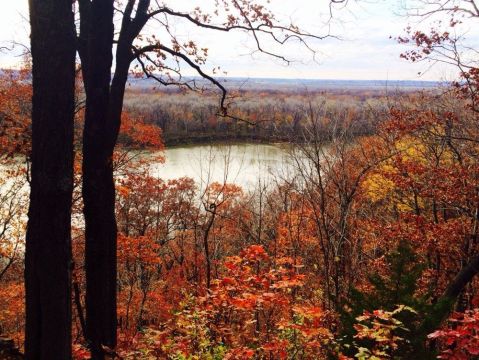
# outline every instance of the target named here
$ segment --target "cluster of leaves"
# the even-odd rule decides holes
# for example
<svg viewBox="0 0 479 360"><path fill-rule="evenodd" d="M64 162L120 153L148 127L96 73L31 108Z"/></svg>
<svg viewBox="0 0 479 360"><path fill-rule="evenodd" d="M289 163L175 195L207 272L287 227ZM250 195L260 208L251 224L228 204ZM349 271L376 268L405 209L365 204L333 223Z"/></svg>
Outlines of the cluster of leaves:
<svg viewBox="0 0 479 360"><path fill-rule="evenodd" d="M458 360L464 360L473 358L479 355L479 309L474 309L464 312L466 313L454 313L449 320L449 325L447 328L435 331L428 336L429 339L433 339L439 341L443 344L444 349L440 356L438 356L439 359Z"/></svg>
<svg viewBox="0 0 479 360"><path fill-rule="evenodd" d="M407 341L402 333L406 333L410 331L398 318L401 313L406 312L415 313L414 309L401 305L392 311L376 310L371 313L366 311L362 316L357 317L358 322L355 326L357 333L354 337L368 344L365 346L360 346L355 356L358 360L375 359L386 359L397 358L397 353L403 353L403 347L407 346Z"/></svg>
<svg viewBox="0 0 479 360"><path fill-rule="evenodd" d="M271 259L262 246L252 245L236 256L225 259L223 271L224 275L215 280L211 291L200 296L184 292L178 306L173 309L171 318L159 327L151 326L138 336L139 345L136 351L125 351L126 357L139 358L148 355L160 357L165 356L174 359L248 359L270 357L281 359L293 358L299 356L306 359L323 358L333 349L334 341L333 334L326 328L331 319L321 307L312 305L299 296L304 276L300 274L292 259L285 258Z"/></svg>
<svg viewBox="0 0 479 360"><path fill-rule="evenodd" d="M20 70L2 70L0 76L0 101L2 105L0 111L0 149L2 149L1 158L8 156L14 156L20 154L28 154L30 147L31 132L30 123L31 123L30 116L32 89L30 81L30 72L28 68L24 68Z"/></svg>

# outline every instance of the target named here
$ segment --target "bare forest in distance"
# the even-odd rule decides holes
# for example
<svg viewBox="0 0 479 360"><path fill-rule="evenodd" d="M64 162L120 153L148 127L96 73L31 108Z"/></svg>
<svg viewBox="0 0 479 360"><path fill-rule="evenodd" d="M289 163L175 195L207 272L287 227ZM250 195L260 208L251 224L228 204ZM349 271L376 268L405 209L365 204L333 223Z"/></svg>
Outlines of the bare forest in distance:
<svg viewBox="0 0 479 360"><path fill-rule="evenodd" d="M162 128L162 139L166 146L175 145L232 141L249 141L269 143L302 141L304 132L307 126L313 110L323 121L321 132L324 136L324 141L332 140L327 130L327 123L348 124L351 134L356 136L371 135L377 127L377 123L386 117L390 108L409 102L408 98L422 96L433 99L438 96L445 84L439 82L411 81L398 82L376 81L359 81L263 79L230 79L224 82L231 94L229 109L234 118L226 119L218 115L218 97L211 93L211 87L207 87L208 91L197 93L174 88L160 89L153 81L135 80L130 83L125 96L125 109L130 113Z"/></svg>
<svg viewBox="0 0 479 360"><path fill-rule="evenodd" d="M269 0L156 1L144 0L29 0L28 5L10 1L0 5L0 38L9 13L29 11L23 56L18 58L18 43L12 38L0 51L0 360L479 360L479 36L476 31L479 15L477 0L414 0L374 2L335 0L325 2ZM189 176L172 176L165 171L175 154L178 168L196 164ZM257 171L251 173L234 152L243 145ZM319 80L317 67L329 75L346 74L339 80ZM240 182L231 169L241 162L235 171L253 178L248 186ZM404 20L397 34L385 33L400 18ZM224 66L249 78L224 76ZM365 7L370 7L371 22L359 20ZM348 80L351 73L357 79L378 74L378 80ZM291 79L295 65L306 79ZM250 57L238 55L247 42ZM403 80L387 80L390 72ZM285 75L265 79L266 74Z"/></svg>

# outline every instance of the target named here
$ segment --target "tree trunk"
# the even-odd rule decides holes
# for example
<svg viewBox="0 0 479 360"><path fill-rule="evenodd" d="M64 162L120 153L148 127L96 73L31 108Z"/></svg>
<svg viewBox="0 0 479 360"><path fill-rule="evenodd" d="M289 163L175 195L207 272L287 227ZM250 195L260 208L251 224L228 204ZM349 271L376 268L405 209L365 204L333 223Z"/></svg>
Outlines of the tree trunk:
<svg viewBox="0 0 479 360"><path fill-rule="evenodd" d="M113 349L116 345L116 333L117 325L116 302L117 264L116 255L117 227L115 215L115 190L113 174L113 154L120 127L124 95L130 65L133 58L131 50L132 43L147 19L146 15L150 0L140 0L135 15L142 14L143 18L133 23L131 17L136 0L129 0L125 8L116 53L115 73L112 80L111 73L113 60L114 28L113 22L114 6L113 0L79 0L80 10L80 27L79 50L82 65L86 96L85 125L83 139L83 191L86 245L85 249L86 291L86 319L87 335L92 352L93 359L104 359L103 345Z"/></svg>
<svg viewBox="0 0 479 360"><path fill-rule="evenodd" d="M83 191L85 226L86 316L86 331L93 359L104 359L103 345L113 349L116 345L116 329L117 325L116 306L116 240L115 199L112 157L113 150L110 145L107 124L109 109L109 92L111 77L113 34L113 0L107 1L94 1L88 4L88 11L82 12L81 38L84 48L80 50L82 61L86 95L86 107L83 140Z"/></svg>
<svg viewBox="0 0 479 360"><path fill-rule="evenodd" d="M431 349L429 349L425 346L428 335L439 328L443 322L447 319L451 312L455 303L460 295L479 272L479 255L476 255L456 276L449 284L445 291L431 309L428 315L423 320L418 329L415 344L416 352L414 355L418 358L428 359L431 353Z"/></svg>
<svg viewBox="0 0 479 360"><path fill-rule="evenodd" d="M81 17L80 54L82 62L86 94L86 107L83 143L83 192L86 232L85 263L87 287L86 292L86 319L87 335L94 359L104 359L103 345L113 349L116 345L116 335L117 325L116 302L117 264L116 255L117 227L115 215L115 190L113 174L113 154L120 126L124 92L131 60L131 43L134 39L124 39L124 31L120 37L117 53L115 76L111 79L113 39L113 0L106 1L81 2Z"/></svg>
<svg viewBox="0 0 479 360"><path fill-rule="evenodd" d="M456 276L449 284L445 291L434 306L431 313L431 316L424 320L421 326L422 334L425 336L437 329L450 313L460 294L464 291L466 287L474 278L479 272L479 255L475 255L471 260Z"/></svg>
<svg viewBox="0 0 479 360"><path fill-rule="evenodd" d="M31 41L33 90L32 113L31 191L26 240L25 270L26 303L25 354L27 359L71 359L71 211L73 180L73 132L75 65L75 32L71 0L30 0Z"/></svg>

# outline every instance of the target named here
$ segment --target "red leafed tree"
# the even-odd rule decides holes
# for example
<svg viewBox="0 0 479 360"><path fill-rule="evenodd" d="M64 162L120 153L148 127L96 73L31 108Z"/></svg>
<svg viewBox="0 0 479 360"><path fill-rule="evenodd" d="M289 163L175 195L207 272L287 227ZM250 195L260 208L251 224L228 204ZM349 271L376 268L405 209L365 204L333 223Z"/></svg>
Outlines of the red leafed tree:
<svg viewBox="0 0 479 360"><path fill-rule="evenodd" d="M473 213L477 212L477 194L475 189L477 176L476 159L476 146L479 141L476 125L478 110L477 104L479 83L477 63L468 54L467 40L461 34L462 23L475 24L479 18L478 4L475 0L469 1L458 0L451 2L438 0L423 3L424 8L410 9L413 15L428 19L436 20L440 17L447 18L446 22L436 21L429 32L408 27L407 36L399 38L399 42L413 45L413 49L401 55L411 61L426 61L441 62L455 66L460 78L453 85L451 101L447 101L447 96L443 96L448 107L431 108L414 112L406 111L393 114L396 119L394 128L412 132L425 132L436 148L429 147L430 153L435 159L435 165L431 168L423 164L402 162L403 174L415 174L407 179L402 179L401 186L410 188L416 195L423 194L430 200L433 212L432 222L436 224L445 221L450 227L455 220L457 226L455 230L444 226L438 238L444 240L444 244L436 244L449 260L457 259L453 277L447 279L435 308L434 320L424 322L423 326L424 332L431 332L445 319L457 301L463 302L466 290L479 272L479 256L474 245L477 240L477 219L467 211L463 211L454 204L467 203ZM455 211L448 211L438 216L438 203L444 202ZM457 246L455 256L446 248L452 243L447 241L454 233L459 237L451 242ZM444 152L438 153L441 148L450 153L450 159L444 159ZM431 179L441 178L445 179L440 183L431 184ZM416 206L416 215L421 216L420 206ZM420 179L425 182L421 185L417 184ZM402 175L397 174L398 181Z"/></svg>

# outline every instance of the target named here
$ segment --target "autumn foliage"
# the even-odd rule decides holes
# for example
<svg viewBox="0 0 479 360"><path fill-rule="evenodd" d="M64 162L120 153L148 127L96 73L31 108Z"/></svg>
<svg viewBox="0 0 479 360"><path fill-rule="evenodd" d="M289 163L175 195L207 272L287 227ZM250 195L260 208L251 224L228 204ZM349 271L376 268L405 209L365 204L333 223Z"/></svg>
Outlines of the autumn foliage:
<svg viewBox="0 0 479 360"><path fill-rule="evenodd" d="M224 123L206 106L175 113L176 105L159 114L131 102L131 112L123 112L118 144L112 159L115 174L117 239L118 348L104 350L120 359L377 359L471 359L479 356L479 296L477 274L479 265L479 136L477 102L478 68L470 67L446 92L414 92L396 95L390 102L380 102L372 113L356 106L337 108L342 96L331 109L323 106L322 97L294 94L294 101L303 103L302 107L275 105L261 110L244 107L235 109L237 115L259 122L268 114L270 123L260 130L242 123ZM30 85L28 71L13 71L0 74L0 336L6 336L22 347L24 319L23 254L28 192L30 131L29 116ZM229 181L196 183L192 178L164 179L150 167L165 161L163 138L166 131L172 137L194 131L204 134L225 129L237 135L291 134L291 174L277 177L269 186L246 190ZM73 213L73 358L90 359L90 348L85 336L85 238L81 192L81 131L77 131ZM417 49L403 56L416 62L433 54L438 46L451 44L450 33L411 32L400 42L416 44ZM250 7L247 12L257 21L269 21L271 15L259 7ZM200 60L205 51L190 43L186 48ZM77 112L77 129L81 129L82 111ZM239 20L233 17L225 25L236 26ZM364 94L351 96L356 103Z"/></svg>

